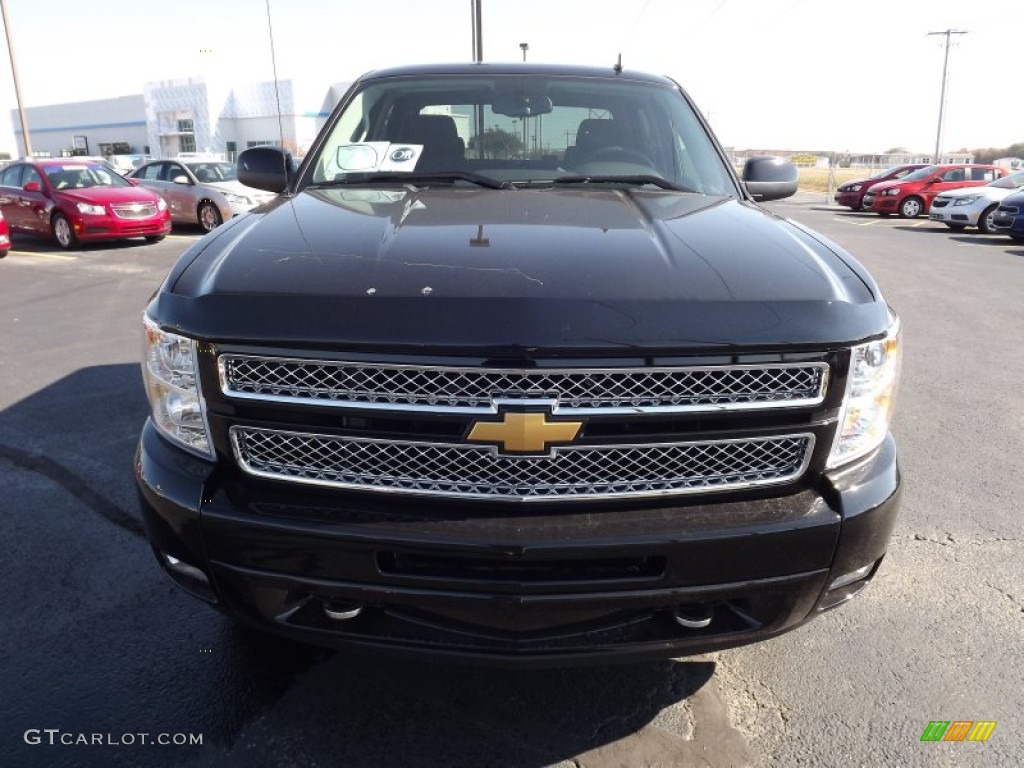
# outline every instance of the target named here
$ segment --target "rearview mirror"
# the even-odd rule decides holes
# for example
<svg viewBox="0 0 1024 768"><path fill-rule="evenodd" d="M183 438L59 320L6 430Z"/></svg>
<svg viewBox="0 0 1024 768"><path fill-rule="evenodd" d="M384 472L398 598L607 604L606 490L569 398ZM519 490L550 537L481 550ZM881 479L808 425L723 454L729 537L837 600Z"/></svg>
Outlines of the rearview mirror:
<svg viewBox="0 0 1024 768"><path fill-rule="evenodd" d="M186 185L191 183L186 175L182 174L172 178L173 183L178 184Z"/></svg>
<svg viewBox="0 0 1024 768"><path fill-rule="evenodd" d="M497 94L492 104L491 112L505 116L519 118L551 113L553 106L552 100L548 96L538 95L531 95L520 93Z"/></svg>
<svg viewBox="0 0 1024 768"><path fill-rule="evenodd" d="M39 181L29 181L23 185L23 190L27 192L39 192L41 187Z"/></svg>

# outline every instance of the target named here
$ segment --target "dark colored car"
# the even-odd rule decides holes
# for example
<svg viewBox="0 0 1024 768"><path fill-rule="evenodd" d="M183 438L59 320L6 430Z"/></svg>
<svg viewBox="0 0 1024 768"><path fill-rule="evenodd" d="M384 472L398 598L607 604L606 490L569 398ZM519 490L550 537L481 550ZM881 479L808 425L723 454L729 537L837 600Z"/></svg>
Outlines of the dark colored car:
<svg viewBox="0 0 1024 768"><path fill-rule="evenodd" d="M1007 235L1015 240L1024 240L1024 192L1020 192L1004 198L998 207L992 220L992 233Z"/></svg>
<svg viewBox="0 0 1024 768"><path fill-rule="evenodd" d="M845 182L838 187L834 199L838 205L848 207L855 211L861 210L863 206L863 198L868 189L875 184L885 181L900 179L912 172L926 166L926 164L908 164L880 170L868 178Z"/></svg>
<svg viewBox="0 0 1024 768"><path fill-rule="evenodd" d="M11 245L9 228L1 210L0 211L0 258L4 257L8 254Z"/></svg>
<svg viewBox="0 0 1024 768"><path fill-rule="evenodd" d="M276 146L247 149L238 159L240 181L281 195L259 210L228 221L184 252L145 310L146 355L143 370L152 411L140 438L135 467L146 528L159 563L177 584L238 620L307 642L521 665L566 664L680 656L762 640L794 628L862 591L882 562L897 512L901 476L889 424L900 361L899 322L866 269L837 244L756 204L796 192L797 170L779 158L750 158L739 179L690 99L673 80L614 69L478 64L395 69L368 74L351 85L299 168Z"/></svg>
<svg viewBox="0 0 1024 768"><path fill-rule="evenodd" d="M1006 175L1009 171L1001 166L968 164L945 164L924 167L905 176L901 179L874 184L863 197L864 208L885 215L895 213L904 218L913 218L927 212L936 196L943 191L985 185Z"/></svg>
<svg viewBox="0 0 1024 768"><path fill-rule="evenodd" d="M0 173L0 207L12 231L41 235L51 235L63 249L75 248L80 242L144 237L148 242L159 242L171 229L170 219L165 202L153 192L138 187L104 165L88 160L66 158L13 163Z"/></svg>

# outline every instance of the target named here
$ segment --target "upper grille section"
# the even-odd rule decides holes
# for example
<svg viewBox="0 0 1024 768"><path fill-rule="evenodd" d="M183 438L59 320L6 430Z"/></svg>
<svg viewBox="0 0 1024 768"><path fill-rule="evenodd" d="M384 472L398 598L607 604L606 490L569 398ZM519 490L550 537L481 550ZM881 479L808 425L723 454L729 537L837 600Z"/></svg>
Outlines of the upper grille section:
<svg viewBox="0 0 1024 768"><path fill-rule="evenodd" d="M828 367L824 362L696 367L507 369L403 365L299 359L226 354L219 357L221 388L227 396L259 400L350 407L438 411L475 414L495 411L495 401L533 399L556 400L560 412L619 413L759 409L816 405L824 400Z"/></svg>
<svg viewBox="0 0 1024 768"><path fill-rule="evenodd" d="M368 491L382 491L501 501L542 501L560 499L591 499L683 494L730 490L791 482L803 474L810 459L815 437L809 433L753 438L649 444L583 445L554 448L550 456L513 458L499 456L495 449L484 446L352 437L235 426L229 431L237 462L249 474L278 480Z"/></svg>
<svg viewBox="0 0 1024 768"><path fill-rule="evenodd" d="M111 209L117 217L129 219L147 218L153 216L157 213L157 208L155 204L147 203L123 203L111 204Z"/></svg>

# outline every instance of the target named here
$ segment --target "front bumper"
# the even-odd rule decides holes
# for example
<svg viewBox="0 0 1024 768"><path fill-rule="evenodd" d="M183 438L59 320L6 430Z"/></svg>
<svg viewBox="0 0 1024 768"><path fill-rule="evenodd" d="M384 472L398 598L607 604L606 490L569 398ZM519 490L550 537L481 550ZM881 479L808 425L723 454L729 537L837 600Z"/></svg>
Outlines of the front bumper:
<svg viewBox="0 0 1024 768"><path fill-rule="evenodd" d="M172 447L147 422L137 452L136 471L145 524L160 561L178 583L235 618L294 639L337 647L357 647L528 666L635 660L696 654L758 641L790 630L855 594L868 583L885 552L897 512L900 480L892 437L872 455L822 480L820 488L701 499L703 503L684 502L532 508L430 502L319 491L245 478ZM830 591L829 584L862 568L854 582Z"/></svg>
<svg viewBox="0 0 1024 768"><path fill-rule="evenodd" d="M997 210L993 220L993 230L1000 234L1005 234L1019 239L1024 237L1024 214L1013 214Z"/></svg>
<svg viewBox="0 0 1024 768"><path fill-rule="evenodd" d="M903 198L899 196L891 196L875 195L871 203L871 210L877 212L892 213L897 212L899 204Z"/></svg>
<svg viewBox="0 0 1024 768"><path fill-rule="evenodd" d="M859 191L855 192L844 191L836 193L835 199L836 204L850 208L857 209L861 207L863 203L863 197L864 193Z"/></svg>
<svg viewBox="0 0 1024 768"><path fill-rule="evenodd" d="M165 211L158 215L143 219L127 219L108 214L103 216L81 215L70 219L78 240L89 241L165 235L171 232L171 221L169 213Z"/></svg>

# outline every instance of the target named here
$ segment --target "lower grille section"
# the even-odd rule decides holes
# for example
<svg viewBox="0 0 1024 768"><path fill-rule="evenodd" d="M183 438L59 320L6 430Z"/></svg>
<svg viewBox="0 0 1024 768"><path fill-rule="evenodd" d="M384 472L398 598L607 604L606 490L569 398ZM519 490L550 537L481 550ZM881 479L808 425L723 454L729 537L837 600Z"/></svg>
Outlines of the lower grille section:
<svg viewBox="0 0 1024 768"><path fill-rule="evenodd" d="M358 490L506 501L534 501L676 495L781 484L797 479L807 468L815 438L808 434L722 440L648 444L580 445L555 448L549 457L506 457L485 446L349 437L235 426L230 433L236 460L245 472L264 478Z"/></svg>

